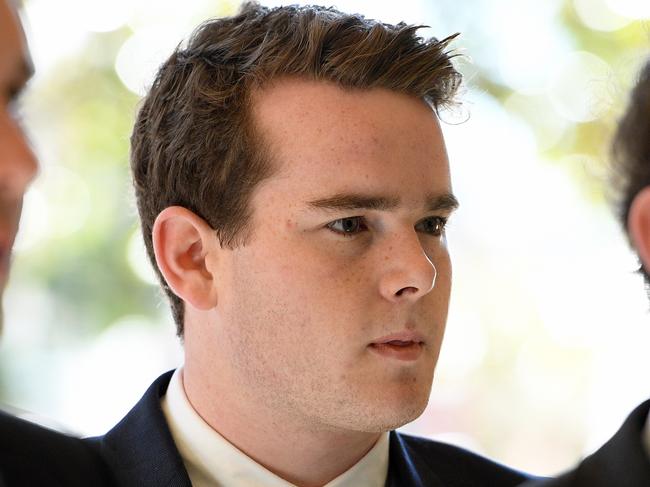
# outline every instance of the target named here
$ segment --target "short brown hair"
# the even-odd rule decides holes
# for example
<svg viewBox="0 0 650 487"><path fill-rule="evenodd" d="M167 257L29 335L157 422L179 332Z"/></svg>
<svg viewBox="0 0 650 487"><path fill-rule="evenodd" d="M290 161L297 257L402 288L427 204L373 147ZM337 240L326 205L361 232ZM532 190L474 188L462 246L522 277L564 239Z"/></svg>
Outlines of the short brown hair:
<svg viewBox="0 0 650 487"><path fill-rule="evenodd" d="M440 41L434 38L425 40L415 34L421 26L386 24L319 6L265 8L254 2L247 2L235 17L209 20L198 27L184 47L179 47L161 67L139 110L131 139L131 163L138 209L147 252L169 297L179 337L183 335L183 302L168 287L155 263L152 241L152 226L158 214L167 207L178 204L196 213L214 229L222 245L232 247L245 244L250 216L249 199L255 186L272 174L273 169L251 121L251 93L272 80L290 76L329 81L351 89L385 88L415 96L427 101L436 111L451 104L462 78L452 65L448 45L455 35Z"/></svg>
<svg viewBox="0 0 650 487"><path fill-rule="evenodd" d="M612 146L613 187L617 205L617 212L620 223L629 235L627 224L631 206L635 198L640 191L650 185L650 59L641 70L636 84L631 93L627 108L623 116L619 122ZM639 270L644 276L650 295L650 274L642 265Z"/></svg>

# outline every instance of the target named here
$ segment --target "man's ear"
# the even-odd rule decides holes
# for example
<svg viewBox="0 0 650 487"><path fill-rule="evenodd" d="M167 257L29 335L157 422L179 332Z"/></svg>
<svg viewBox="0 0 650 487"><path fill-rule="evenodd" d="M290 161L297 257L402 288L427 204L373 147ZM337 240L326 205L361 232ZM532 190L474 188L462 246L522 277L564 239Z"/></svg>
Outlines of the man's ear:
<svg viewBox="0 0 650 487"><path fill-rule="evenodd" d="M650 185L640 191L633 200L629 211L627 224L630 237L645 270L650 273Z"/></svg>
<svg viewBox="0 0 650 487"><path fill-rule="evenodd" d="M153 246L157 264L165 280L174 293L194 308L205 310L215 307L218 299L213 264L216 248L220 248L215 231L201 218L186 208L178 206L172 206L165 209L157 216L152 229Z"/></svg>

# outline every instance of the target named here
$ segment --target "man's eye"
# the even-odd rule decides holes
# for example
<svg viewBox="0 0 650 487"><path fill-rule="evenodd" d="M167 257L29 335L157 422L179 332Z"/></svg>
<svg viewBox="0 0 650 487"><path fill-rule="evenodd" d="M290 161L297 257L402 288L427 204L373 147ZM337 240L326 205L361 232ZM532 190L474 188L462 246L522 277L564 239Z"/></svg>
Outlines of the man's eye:
<svg viewBox="0 0 650 487"><path fill-rule="evenodd" d="M442 217L430 217L423 220L416 225L416 230L435 236L441 236L444 232L447 223L447 219Z"/></svg>
<svg viewBox="0 0 650 487"><path fill-rule="evenodd" d="M362 217L349 217L333 221L327 225L328 228L336 233L343 234L341 235L351 236L367 229L367 227Z"/></svg>

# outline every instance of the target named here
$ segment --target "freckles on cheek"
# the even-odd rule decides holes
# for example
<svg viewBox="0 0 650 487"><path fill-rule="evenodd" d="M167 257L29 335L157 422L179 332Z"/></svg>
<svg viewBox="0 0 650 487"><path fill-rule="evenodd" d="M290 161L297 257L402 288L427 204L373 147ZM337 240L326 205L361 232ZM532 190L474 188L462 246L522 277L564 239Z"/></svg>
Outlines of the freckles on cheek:
<svg viewBox="0 0 650 487"><path fill-rule="evenodd" d="M347 305L353 304L353 309L365 306L362 304L371 293L372 286L371 279L371 275L360 268L356 269L348 267L341 268L337 267L328 269L319 276L320 287L319 292L321 299L326 300L334 305L337 309L341 309Z"/></svg>

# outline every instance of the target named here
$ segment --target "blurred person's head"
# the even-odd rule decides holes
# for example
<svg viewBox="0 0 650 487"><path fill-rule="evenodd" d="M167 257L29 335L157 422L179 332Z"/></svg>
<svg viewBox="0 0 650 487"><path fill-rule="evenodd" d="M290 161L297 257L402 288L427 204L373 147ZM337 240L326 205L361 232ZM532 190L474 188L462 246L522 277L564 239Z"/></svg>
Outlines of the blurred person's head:
<svg viewBox="0 0 650 487"><path fill-rule="evenodd" d="M23 196L36 171L37 165L17 118L16 101L32 72L31 63L23 32L14 7L9 0L0 0L0 288L4 289L8 276L11 250L18 227L21 212Z"/></svg>
<svg viewBox="0 0 650 487"><path fill-rule="evenodd" d="M613 167L615 179L615 188L618 193L620 220L626 230L642 264L641 271L644 276L646 284L650 285L650 61L641 70L637 83L632 91L627 108L619 123L613 145Z"/></svg>
<svg viewBox="0 0 650 487"><path fill-rule="evenodd" d="M286 412L290 418L306 418L338 428L354 427L367 432L386 431L416 418L426 406L446 321L451 277L444 226L456 203L452 194L447 155L436 112L453 102L460 80L447 52L449 40L421 39L415 26L389 25L317 6L268 9L250 2L234 17L207 21L163 64L138 113L132 137L131 162L145 245L170 299L179 335L185 337L186 373L199 369L206 382L219 373L219 388L229 383L231 400Z"/></svg>

